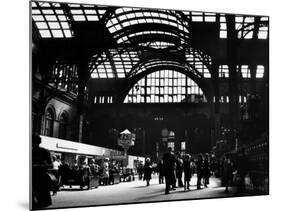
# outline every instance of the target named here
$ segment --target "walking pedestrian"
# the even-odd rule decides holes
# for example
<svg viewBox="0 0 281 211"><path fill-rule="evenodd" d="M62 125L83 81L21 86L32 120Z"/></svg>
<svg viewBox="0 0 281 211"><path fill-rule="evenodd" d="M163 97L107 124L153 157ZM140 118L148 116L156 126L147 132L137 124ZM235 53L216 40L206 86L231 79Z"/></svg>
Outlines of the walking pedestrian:
<svg viewBox="0 0 281 211"><path fill-rule="evenodd" d="M237 160L236 161L236 165L237 175L239 179L238 178L237 191L239 193L243 193L245 190L245 179L246 175L248 172L249 167L248 158L246 152L245 147L241 147L238 152Z"/></svg>
<svg viewBox="0 0 281 211"><path fill-rule="evenodd" d="M168 149L166 153L164 154L163 159L163 169L165 180L165 194L169 194L170 188L171 190L171 186L173 183L174 174L175 162L175 158L173 154L172 153L172 148L170 147L168 147Z"/></svg>
<svg viewBox="0 0 281 211"><path fill-rule="evenodd" d="M197 175L197 189L201 189L201 181L203 177L203 158L202 154L199 154L198 157L196 165Z"/></svg>
<svg viewBox="0 0 281 211"><path fill-rule="evenodd" d="M151 177L152 171L152 166L150 162L150 160L151 159L147 158L144 165L144 176L143 180L145 180L147 184L148 187L150 184Z"/></svg>
<svg viewBox="0 0 281 211"><path fill-rule="evenodd" d="M204 158L203 167L203 173L204 187L207 187L208 183L209 185L210 170L210 166L209 155L210 154L206 153Z"/></svg>
<svg viewBox="0 0 281 211"><path fill-rule="evenodd" d="M176 177L178 181L178 187L183 187L182 177L183 169L183 161L181 157L180 152L177 152L176 165Z"/></svg>
<svg viewBox="0 0 281 211"><path fill-rule="evenodd" d="M51 186L51 182L49 177L47 173L48 169L52 169L53 167L51 156L48 150L44 149L39 146L41 142L41 138L38 134L33 134L32 137L32 209L38 209L46 207L52 204L51 196L50 194Z"/></svg>
<svg viewBox="0 0 281 211"><path fill-rule="evenodd" d="M233 177L232 173L233 169L233 167L230 157L229 153L225 154L222 164L222 183L224 187L225 185L225 191L226 193L230 191L229 190L228 188L231 183Z"/></svg>
<svg viewBox="0 0 281 211"><path fill-rule="evenodd" d="M190 185L190 180L192 176L191 168L191 164L190 161L191 157L189 154L185 156L184 159L183 163L184 179L184 190L190 190L190 187L189 189Z"/></svg>
<svg viewBox="0 0 281 211"><path fill-rule="evenodd" d="M163 160L161 160L158 162L158 166L159 178L159 184L164 184L164 179L163 164Z"/></svg>

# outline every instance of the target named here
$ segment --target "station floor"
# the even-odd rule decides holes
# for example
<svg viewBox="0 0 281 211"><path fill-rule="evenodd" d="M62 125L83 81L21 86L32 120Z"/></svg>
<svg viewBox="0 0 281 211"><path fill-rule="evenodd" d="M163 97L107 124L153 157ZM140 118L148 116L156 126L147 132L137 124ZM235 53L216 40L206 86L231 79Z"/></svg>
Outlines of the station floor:
<svg viewBox="0 0 281 211"><path fill-rule="evenodd" d="M224 193L224 187L220 187L220 180L216 178L210 177L210 183L208 188L196 189L196 176L193 177L190 183L190 191L186 191L182 188L178 188L174 191L170 191L170 194L164 194L165 184L158 184L158 176L154 175L150 183L150 186L146 186L145 181L141 181L137 179L131 182L123 182L118 184L106 186L100 186L96 189L86 190L80 190L79 186L74 186L70 188L66 186L54 196L52 196L53 204L49 208L53 208L85 206L90 206L112 204L122 204L140 202L150 202L174 200L187 199L209 198L220 197L228 197L235 196L235 189L230 189L229 193Z"/></svg>

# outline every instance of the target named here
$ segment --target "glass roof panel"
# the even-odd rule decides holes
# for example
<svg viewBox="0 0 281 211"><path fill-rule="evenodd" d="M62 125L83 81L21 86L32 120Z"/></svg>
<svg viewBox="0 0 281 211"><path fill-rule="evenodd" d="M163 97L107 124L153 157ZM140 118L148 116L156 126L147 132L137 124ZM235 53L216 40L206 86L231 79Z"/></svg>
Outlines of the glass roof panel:
<svg viewBox="0 0 281 211"><path fill-rule="evenodd" d="M68 38L72 37L72 31L71 31L69 23L68 24L66 16L64 13L63 9L60 8L60 4L58 3L47 3L37 2L39 3L32 4L32 17L37 27L42 38ZM69 31L63 31L63 29L67 29Z"/></svg>
<svg viewBox="0 0 281 211"><path fill-rule="evenodd" d="M237 27L235 27L238 32L237 34L239 39L253 39L254 37L255 19L254 17L250 16L237 16L239 17L235 17L236 24L234 25ZM268 31L268 27L266 30L263 30L263 25L260 25L259 28L257 38L260 39L265 39L268 37L266 36L262 36L264 35L262 31ZM266 17L260 17L260 21L265 20L268 18Z"/></svg>
<svg viewBox="0 0 281 211"><path fill-rule="evenodd" d="M181 34L184 39L188 37L187 32L188 34L188 23L184 23L177 19L175 12L171 13L167 13L167 11L163 10L159 11L148 9L139 9L137 8L133 10L124 10L124 8L120 8L115 11L115 16L110 19L106 24L109 30L113 35L117 42L117 43L121 43L124 41L124 37L132 37L129 35L137 33L132 31L127 34L125 34L120 37L120 35L118 36L118 30L126 31L126 27L139 24L141 23L146 24L157 24L168 25L169 27L173 27L179 31L174 31L175 35ZM127 38L125 38L126 42L131 40ZM139 34L138 36L143 35ZM168 31L172 31L172 29Z"/></svg>
<svg viewBox="0 0 281 211"><path fill-rule="evenodd" d="M40 33L43 38L51 38L52 37L50 31L48 30L39 30Z"/></svg>

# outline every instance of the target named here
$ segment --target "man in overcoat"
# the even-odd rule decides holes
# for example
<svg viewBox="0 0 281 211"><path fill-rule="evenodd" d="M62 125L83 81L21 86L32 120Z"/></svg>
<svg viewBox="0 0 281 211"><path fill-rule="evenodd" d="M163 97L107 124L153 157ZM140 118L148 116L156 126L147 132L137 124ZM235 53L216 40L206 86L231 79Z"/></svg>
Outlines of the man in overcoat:
<svg viewBox="0 0 281 211"><path fill-rule="evenodd" d="M169 147L167 152L164 154L163 159L163 171L165 178L165 183L166 187L165 190L165 194L169 194L170 189L172 184L173 184L174 173L174 169L176 161L175 157L172 153L172 151L171 147Z"/></svg>

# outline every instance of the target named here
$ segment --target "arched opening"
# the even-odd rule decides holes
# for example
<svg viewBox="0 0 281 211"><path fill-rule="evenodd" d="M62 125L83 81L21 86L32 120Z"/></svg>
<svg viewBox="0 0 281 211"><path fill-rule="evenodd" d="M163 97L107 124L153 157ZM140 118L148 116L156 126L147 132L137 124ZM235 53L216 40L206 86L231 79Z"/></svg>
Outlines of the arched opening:
<svg viewBox="0 0 281 211"><path fill-rule="evenodd" d="M185 102L192 103L206 103L207 100L201 88L191 79L184 74L173 70L162 70L154 72L147 75L138 81L129 91L125 98L124 103L181 103Z"/></svg>
<svg viewBox="0 0 281 211"><path fill-rule="evenodd" d="M48 108L45 114L45 119L44 130L44 134L45 136L49 136L52 137L53 135L54 118L54 115L55 117L53 110L50 108Z"/></svg>
<svg viewBox="0 0 281 211"><path fill-rule="evenodd" d="M32 130L33 134L35 132L40 132L38 131L39 129L39 113L38 104L37 106L36 102L33 101L32 104Z"/></svg>
<svg viewBox="0 0 281 211"><path fill-rule="evenodd" d="M59 138L64 139L68 138L67 137L67 128L68 118L66 113L65 112L61 114L59 121Z"/></svg>

